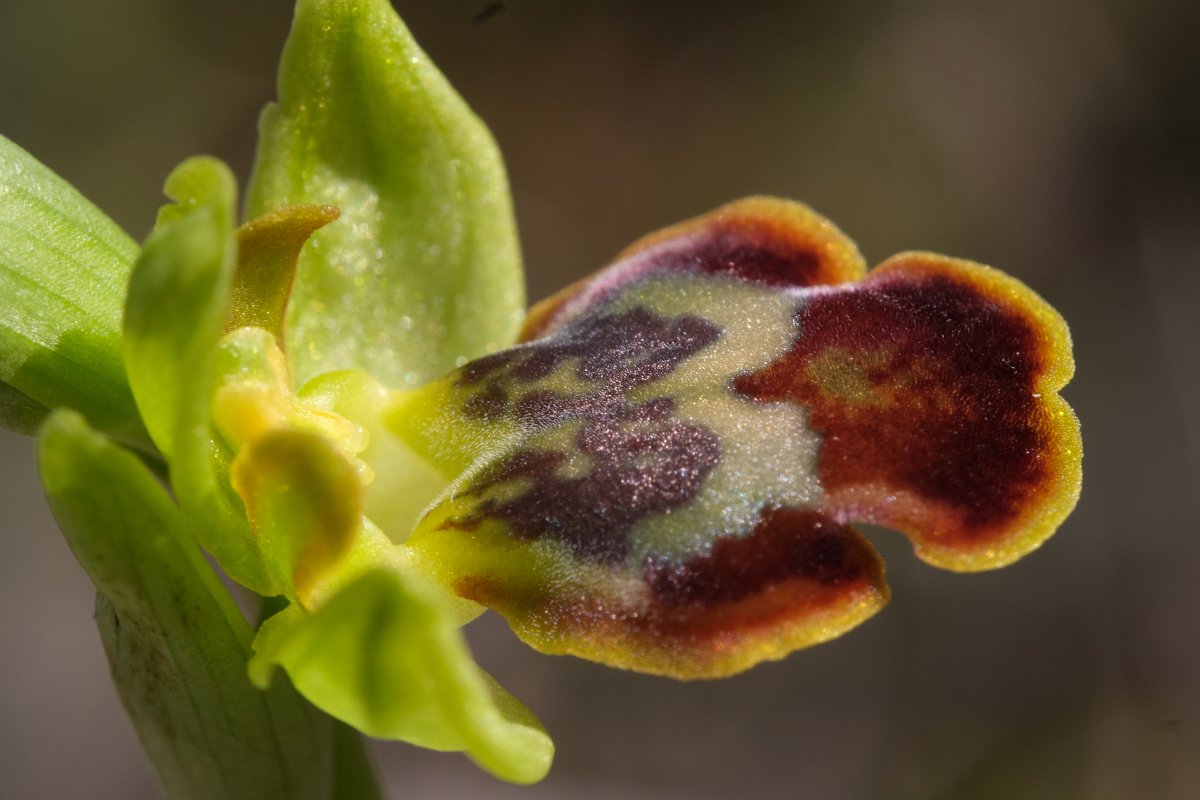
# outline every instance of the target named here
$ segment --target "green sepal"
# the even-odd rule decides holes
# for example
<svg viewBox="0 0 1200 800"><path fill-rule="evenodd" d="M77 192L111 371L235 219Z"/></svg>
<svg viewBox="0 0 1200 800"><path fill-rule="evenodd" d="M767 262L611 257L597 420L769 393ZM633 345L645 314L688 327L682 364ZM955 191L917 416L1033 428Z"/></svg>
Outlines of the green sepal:
<svg viewBox="0 0 1200 800"><path fill-rule="evenodd" d="M273 666L282 665L299 691L318 707L373 737L406 741L435 750L464 751L481 766L506 781L532 783L545 776L553 756L553 744L535 716L474 663L454 617L452 601L444 590L398 565L366 572L341 590L312 615L294 605L265 622L254 644L256 654L250 665L252 679L262 687L269 684Z"/></svg>
<svg viewBox="0 0 1200 800"><path fill-rule="evenodd" d="M436 378L459 363L512 342L524 310L520 257L507 182L499 152L489 132L416 44L387 0L299 0L279 72L279 101L264 110L255 167L247 198L248 217L296 203L334 204L342 210L341 222L316 233L302 257L288 317L288 354L298 384L332 369L367 368L387 385L412 385Z"/></svg>
<svg viewBox="0 0 1200 800"><path fill-rule="evenodd" d="M100 429L147 449L150 441L139 419L121 362L121 319L123 291L139 248L121 229L66 182L12 142L0 136L0 299L0 380L31 402L14 406L16 395L7 396L0 404L0 424L28 433L29 409L65 406L78 410Z"/></svg>
<svg viewBox="0 0 1200 800"><path fill-rule="evenodd" d="M177 203L164 208L133 270L127 299L124 326L125 367L139 407L157 447L168 457L172 485L201 542L233 579L263 596L282 593L266 571L246 519L244 506L228 483L228 471L232 453L213 428L210 411L213 383L213 362L225 322L236 253L234 230L235 182L227 167L215 159L200 157L187 160L168 177L165 190Z"/></svg>
<svg viewBox="0 0 1200 800"><path fill-rule="evenodd" d="M286 681L278 681L263 693L253 686L244 672L253 632L193 541L182 514L139 460L95 432L75 412L57 411L48 419L39 436L40 469L51 508L77 559L98 589L96 619L118 692L170 798L332 798L333 755L331 721L311 708Z"/></svg>

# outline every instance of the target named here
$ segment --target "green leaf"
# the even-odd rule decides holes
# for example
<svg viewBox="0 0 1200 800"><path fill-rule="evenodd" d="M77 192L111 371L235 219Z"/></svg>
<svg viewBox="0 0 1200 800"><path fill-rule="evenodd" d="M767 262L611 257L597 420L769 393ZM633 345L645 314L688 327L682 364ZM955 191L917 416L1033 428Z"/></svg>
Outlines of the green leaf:
<svg viewBox="0 0 1200 800"><path fill-rule="evenodd" d="M98 589L97 621L118 692L171 798L327 798L332 796L333 747L330 721L315 711L283 680L262 693L249 682L245 669L253 633L186 530L182 514L137 458L90 430L79 415L59 410L50 417L40 434L39 453L41 473L50 505L75 555Z"/></svg>
<svg viewBox="0 0 1200 800"><path fill-rule="evenodd" d="M302 258L288 318L289 357L298 383L334 369L362 367L390 385L411 385L433 379L461 362L512 342L523 312L520 258L504 167L490 133L417 46L387 0L300 0L279 72L279 102L264 110L255 169L248 196L248 216L258 216L279 207L299 203L332 204L342 209L342 219L315 234Z"/></svg>
<svg viewBox="0 0 1200 800"><path fill-rule="evenodd" d="M540 780L548 771L553 754L553 744L532 713L476 666L457 627L448 597L435 585L398 566L365 572L311 616L295 605L268 620L259 631L250 673L259 686L268 684L273 664L283 665L298 690L318 707L374 737L406 741L436 750L464 751L485 769L506 780L523 784Z"/></svg>
<svg viewBox="0 0 1200 800"><path fill-rule="evenodd" d="M244 507L227 480L232 453L221 442L212 425L210 409L214 377L213 364L225 321L236 255L234 224L235 184L229 169L211 157L189 159L167 178L166 193L178 202L164 209L133 270L126 304L124 353L126 368L141 413L157 446L169 459L172 485L201 542L234 580L263 595L278 594L278 589L266 572L246 519Z"/></svg>
<svg viewBox="0 0 1200 800"><path fill-rule="evenodd" d="M43 406L7 384L0 382L0 426L24 434L34 434L49 411Z"/></svg>
<svg viewBox="0 0 1200 800"><path fill-rule="evenodd" d="M140 446L150 443L139 419L122 367L120 338L122 298L130 269L138 251L137 244L66 182L10 141L0 136L0 299L0 380L43 409L64 406L84 412L95 426ZM6 426L28 425L27 417L10 418L7 401L0 423Z"/></svg>

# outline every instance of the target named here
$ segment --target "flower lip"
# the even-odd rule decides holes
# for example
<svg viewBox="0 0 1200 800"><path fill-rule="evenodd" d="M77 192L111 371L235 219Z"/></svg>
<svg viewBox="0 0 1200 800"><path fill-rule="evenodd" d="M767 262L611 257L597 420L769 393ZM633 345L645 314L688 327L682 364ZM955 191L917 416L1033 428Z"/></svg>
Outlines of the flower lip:
<svg viewBox="0 0 1200 800"><path fill-rule="evenodd" d="M957 571L991 568L1013 561L1045 540L1075 504L1080 480L1077 421L1057 393L1071 373L1070 341L1060 316L1015 279L978 264L921 253L899 255L865 276L856 248L814 211L787 201L753 197L640 241L610 267L533 308L518 347L480 359L416 393L433 422L399 422L397 433L462 474L418 525L408 543L458 593L499 610L534 647L684 678L726 675L846 631L879 609L889 596L878 557L850 524L862 521L892 526L910 538L920 558ZM490 429L505 432L493 445L481 446ZM669 331L692 345L672 346Z"/></svg>

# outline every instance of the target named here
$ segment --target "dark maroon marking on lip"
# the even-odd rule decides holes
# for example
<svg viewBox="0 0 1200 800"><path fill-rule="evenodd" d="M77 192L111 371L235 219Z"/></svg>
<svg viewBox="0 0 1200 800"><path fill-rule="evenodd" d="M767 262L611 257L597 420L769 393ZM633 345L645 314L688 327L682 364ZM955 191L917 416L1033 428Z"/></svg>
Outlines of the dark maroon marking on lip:
<svg viewBox="0 0 1200 800"><path fill-rule="evenodd" d="M498 382L491 382L481 390L472 396L463 406L464 413L470 417L487 421L497 420L503 416L508 406L508 394Z"/></svg>
<svg viewBox="0 0 1200 800"><path fill-rule="evenodd" d="M577 374L581 379L597 382L603 389L620 392L660 379L674 370L678 364L714 343L721 335L718 327L699 317L688 315L667 319L640 306L624 312L598 315L584 319L550 337L481 358L463 367L459 374L459 384L470 387L495 376L507 381L528 383L546 378L567 361L578 358Z"/></svg>
<svg viewBox="0 0 1200 800"><path fill-rule="evenodd" d="M810 409L810 423L823 437L818 473L828 492L857 485L881 485L947 505L962 514L967 528L960 533L967 540L996 531L1022 511L1030 493L1045 481L1047 467L1041 458L1049 441L1034 390L1045 351L1030 320L996 302L966 280L944 276L889 275L851 290L812 297L798 315L802 334L790 351L762 370L736 378L733 389L757 401L789 400ZM865 375L874 396L885 398L884 404L858 402L830 393L809 370L821 358L842 359Z"/></svg>
<svg viewBox="0 0 1200 800"><path fill-rule="evenodd" d="M504 369L521 358L523 348L517 347L487 355L466 364L460 371L458 377L459 383L463 385L472 385L484 378Z"/></svg>
<svg viewBox="0 0 1200 800"><path fill-rule="evenodd" d="M610 642L609 646L566 650L595 659L607 651L615 664L688 677L711 677L726 672L719 668L711 672L705 665L710 659L716 663L737 653L745 644L791 635L809 625L831 621L824 614L844 615L850 605L863 601L878 608L888 598L883 563L869 543L856 530L809 508L776 507L764 509L754 528L743 536L718 538L710 552L676 565L648 563L642 574L649 593L648 602L628 604L541 583L509 583L485 574L466 575L455 584L455 592L498 610L520 628L539 627L547 620L567 633L569 639L587 643ZM689 668L673 668L682 658Z"/></svg>
<svg viewBox="0 0 1200 800"><path fill-rule="evenodd" d="M651 258L645 272L649 275L660 273L690 273L729 277L774 287L803 287L814 283L823 263L815 252L780 241L768 231L752 230L750 226L743 224L738 226L728 225L711 232L689 246L667 249Z"/></svg>
<svg viewBox="0 0 1200 800"><path fill-rule="evenodd" d="M865 575L877 571L877 558L857 532L812 509L774 508L766 510L749 535L717 539L708 554L692 558L680 565L652 566L647 569L646 580L656 603L667 609L695 606L708 607L723 603L733 603L758 594L777 584L797 580L808 581L820 586L833 586L857 581Z"/></svg>
<svg viewBox="0 0 1200 800"><path fill-rule="evenodd" d="M515 498L502 501L484 497L473 515L447 523L460 528L474 527L487 516L505 521L517 540L550 537L567 545L577 557L610 563L625 559L629 549L628 534L636 520L680 506L697 495L705 479L720 460L720 444L715 434L703 426L674 418L675 403L665 396L634 405L625 398L629 390L660 379L720 338L720 329L699 317L662 318L641 307L620 313L597 315L548 338L470 364L461 372L460 385L479 387L463 411L494 420L510 415L526 430L536 431L574 421L582 423L574 441L579 457L587 460L585 476L560 477L568 453L520 449L493 463L464 492L478 497L500 484L528 478L529 487ZM548 376L569 360L576 360L575 373L588 384L588 390L575 396L536 388L517 396L517 388Z"/></svg>
<svg viewBox="0 0 1200 800"><path fill-rule="evenodd" d="M580 454L591 461L585 476L563 478L556 474L569 456L561 451L519 450L490 467L470 486L469 493L479 495L495 485L524 478L532 482L528 489L513 499L500 501L484 498L475 514L454 524L464 527L476 525L483 518L492 517L508 523L515 538L528 540L550 537L568 546L577 557L605 563L618 563L628 555L630 529L640 518L674 508L695 497L704 480L720 460L720 446L716 435L702 426L662 417L663 404L659 400L633 407L621 402L586 405L586 399L563 398L561 418L577 414L585 423L574 439Z"/></svg>
<svg viewBox="0 0 1200 800"><path fill-rule="evenodd" d="M670 229L632 246L607 268L536 305L532 310L520 335L521 342L534 341L547 332L572 323L576 314L585 313L637 282L663 276L700 275L725 277L776 288L793 289L840 282L846 279L838 270L840 258L825 250L825 235L796 225L795 220L747 214L743 211L725 218L713 217ZM563 312L566 307L581 297L586 297L586 308Z"/></svg>

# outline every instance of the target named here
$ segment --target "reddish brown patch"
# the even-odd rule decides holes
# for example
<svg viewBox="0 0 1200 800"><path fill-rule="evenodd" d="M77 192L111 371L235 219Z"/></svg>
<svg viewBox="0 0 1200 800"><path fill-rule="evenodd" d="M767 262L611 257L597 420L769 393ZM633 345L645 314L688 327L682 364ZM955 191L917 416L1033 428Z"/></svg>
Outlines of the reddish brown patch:
<svg viewBox="0 0 1200 800"><path fill-rule="evenodd" d="M739 220L715 225L690 241L684 240L679 247L669 247L649 259L647 274L663 272L725 276L775 287L806 287L824 282L823 268L824 263L815 247L798 242L767 222Z"/></svg>
<svg viewBox="0 0 1200 800"><path fill-rule="evenodd" d="M669 275L722 276L778 288L801 288L847 281L846 267L820 237L825 233L796 228L790 220L742 215L718 215L655 234L627 250L616 263L532 307L518 339L525 343L557 330L580 313L608 299L637 281Z"/></svg>
<svg viewBox="0 0 1200 800"><path fill-rule="evenodd" d="M481 575L460 578L453 587L457 594L500 611L519 629L538 638L549 626L570 638L597 643L601 650L633 648L649 655L693 649L714 654L785 626L801 626L868 594L885 593L882 562L867 541L854 529L813 510L786 508L767 509L748 535L717 540L710 553L676 565L648 566L643 576L649 589L649 605L633 608L608 606L598 597L569 590L551 595L541 580L514 585Z"/></svg>
<svg viewBox="0 0 1200 800"><path fill-rule="evenodd" d="M796 620L839 605L868 586L883 586L883 567L873 548L854 530L818 512L809 509L779 508L766 510L749 535L718 539L708 554L690 559L680 565L648 568L646 578L654 602L642 619L655 634L704 640L719 637L739 638L789 620Z"/></svg>
<svg viewBox="0 0 1200 800"><path fill-rule="evenodd" d="M932 272L887 274L846 291L813 296L798 314L802 333L792 350L762 370L735 379L734 390L759 401L792 401L809 409L810 423L823 437L818 472L827 492L836 498L839 490L857 487L916 496L919 509L852 508L855 518L887 524L924 522L926 530L944 544L977 544L989 536L1003 535L1034 492L1047 480L1046 452L1050 442L1044 410L1034 394L1038 375L1044 369L1045 348L1033 320L990 296L966 276Z"/></svg>

